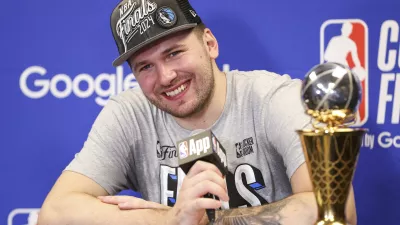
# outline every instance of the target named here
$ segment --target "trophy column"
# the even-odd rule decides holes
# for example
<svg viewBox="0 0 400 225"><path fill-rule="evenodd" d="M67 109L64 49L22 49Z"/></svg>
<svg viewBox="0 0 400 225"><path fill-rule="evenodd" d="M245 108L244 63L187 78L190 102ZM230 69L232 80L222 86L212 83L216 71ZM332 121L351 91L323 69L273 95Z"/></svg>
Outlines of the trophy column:
<svg viewBox="0 0 400 225"><path fill-rule="evenodd" d="M353 123L361 97L361 87L356 75L353 74L346 66L336 63L326 63L315 66L307 75L302 88L302 99L309 115L313 117L313 125L314 129L306 129L297 131L302 144L304 154L313 186L314 193L318 207L318 217L315 225L346 225L345 207L356 166L362 139L366 131L365 129L353 129L346 126Z"/></svg>
<svg viewBox="0 0 400 225"><path fill-rule="evenodd" d="M346 224L345 211L345 206L356 165L362 140L364 134L364 130L340 129L331 132L322 132L318 130L302 131L298 131L300 136L305 156L313 185L314 191L318 206L318 219L316 224L321 225L335 224L336 225Z"/></svg>

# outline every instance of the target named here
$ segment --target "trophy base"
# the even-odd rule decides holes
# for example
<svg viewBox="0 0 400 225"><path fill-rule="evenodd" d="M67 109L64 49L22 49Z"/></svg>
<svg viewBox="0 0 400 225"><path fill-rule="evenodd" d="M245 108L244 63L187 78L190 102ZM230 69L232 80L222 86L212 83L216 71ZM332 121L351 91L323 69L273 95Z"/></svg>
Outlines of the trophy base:
<svg viewBox="0 0 400 225"><path fill-rule="evenodd" d="M349 225L351 224L339 222L326 221L322 220L318 222L314 225Z"/></svg>
<svg viewBox="0 0 400 225"><path fill-rule="evenodd" d="M350 225L350 224L342 222L336 221L330 221L320 220L322 221L318 221L318 222L314 224L317 225Z"/></svg>

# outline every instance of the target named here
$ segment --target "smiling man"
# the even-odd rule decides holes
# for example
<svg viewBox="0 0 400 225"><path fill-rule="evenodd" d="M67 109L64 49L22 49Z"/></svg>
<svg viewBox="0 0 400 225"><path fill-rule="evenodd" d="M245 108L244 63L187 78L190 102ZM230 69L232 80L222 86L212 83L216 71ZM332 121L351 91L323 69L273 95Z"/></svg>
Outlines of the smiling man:
<svg viewBox="0 0 400 225"><path fill-rule="evenodd" d="M112 65L117 66L127 62L136 76L141 89L131 89L111 98L96 119L83 147L62 173L43 204L38 224L208 224L204 209L218 209L215 224L312 224L317 216L317 208L300 141L295 130L310 126L310 119L304 112L300 99L301 81L266 71L233 71L226 73L220 71L215 61L219 54L219 44L211 30L204 25L196 12L186 0L124 0L119 3L112 13L111 20L112 32L120 54ZM179 166L175 143L191 135L195 130L211 129L226 150L229 173L224 177L214 164L198 161L186 175ZM352 190L347 203L346 213L351 224L356 224L354 197ZM114 195L126 188L141 192L143 199ZM219 197L222 201L203 197L208 192Z"/></svg>
<svg viewBox="0 0 400 225"><path fill-rule="evenodd" d="M200 43L201 33L200 28L194 28L199 30L193 33L189 30L179 32L168 37L156 41L130 57L128 61L132 68L143 93L154 106L163 111L175 117L183 122L190 118L194 119L203 117L202 115L212 104L216 100L222 101L226 94L215 91L215 86L220 86L226 89L225 85L222 79L224 76L220 71L216 71L216 65L212 61L209 54L216 58L218 52L214 49L210 48L210 52ZM213 37L211 32L207 32L207 38L211 40ZM222 110L223 104L216 108Z"/></svg>

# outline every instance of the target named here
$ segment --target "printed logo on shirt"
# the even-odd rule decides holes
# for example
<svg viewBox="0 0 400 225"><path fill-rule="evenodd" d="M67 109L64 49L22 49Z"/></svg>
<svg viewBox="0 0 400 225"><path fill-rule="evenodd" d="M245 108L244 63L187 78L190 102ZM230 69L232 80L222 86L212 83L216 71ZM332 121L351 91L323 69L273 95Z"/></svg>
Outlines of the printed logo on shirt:
<svg viewBox="0 0 400 225"><path fill-rule="evenodd" d="M247 138L240 142L236 143L235 144L237 156L237 158L241 158L247 155L254 153L254 149L253 148L254 142L253 137L249 137L251 138Z"/></svg>
<svg viewBox="0 0 400 225"><path fill-rule="evenodd" d="M176 149L177 148L173 145L169 146L162 146L158 140L157 143L156 147L157 155L158 159L163 160L167 159L168 158L170 159L178 157Z"/></svg>
<svg viewBox="0 0 400 225"><path fill-rule="evenodd" d="M227 186L230 199L229 204L230 208L243 207L252 207L270 203L262 196L265 191L266 186L262 172L257 168L249 164L241 164L236 167L234 174L228 173L226 177Z"/></svg>
<svg viewBox="0 0 400 225"><path fill-rule="evenodd" d="M250 207L257 206L269 203L265 197L267 192L266 185L262 172L257 168L249 164L242 164L237 166L234 173L229 172L226 177L226 181L230 198L229 202L222 202L222 206L221 209L226 209L242 207ZM172 167L165 165L161 165L160 168L160 203L172 207L173 207L175 203L184 179L186 175L180 167Z"/></svg>

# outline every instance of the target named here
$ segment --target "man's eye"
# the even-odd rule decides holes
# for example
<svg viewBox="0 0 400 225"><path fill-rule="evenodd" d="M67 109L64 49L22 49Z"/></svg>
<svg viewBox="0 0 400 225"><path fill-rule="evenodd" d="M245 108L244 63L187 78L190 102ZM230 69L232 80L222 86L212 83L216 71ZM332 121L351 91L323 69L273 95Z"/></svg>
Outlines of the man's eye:
<svg viewBox="0 0 400 225"><path fill-rule="evenodd" d="M171 57L173 57L177 55L183 51L176 51L171 53L168 55Z"/></svg>
<svg viewBox="0 0 400 225"><path fill-rule="evenodd" d="M151 66L152 65L148 64L146 65L142 67L141 67L139 71L141 71L146 70L151 68Z"/></svg>

